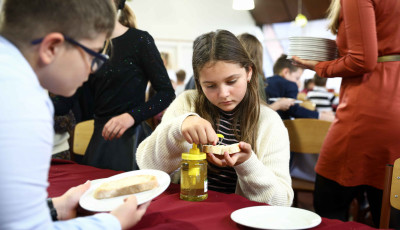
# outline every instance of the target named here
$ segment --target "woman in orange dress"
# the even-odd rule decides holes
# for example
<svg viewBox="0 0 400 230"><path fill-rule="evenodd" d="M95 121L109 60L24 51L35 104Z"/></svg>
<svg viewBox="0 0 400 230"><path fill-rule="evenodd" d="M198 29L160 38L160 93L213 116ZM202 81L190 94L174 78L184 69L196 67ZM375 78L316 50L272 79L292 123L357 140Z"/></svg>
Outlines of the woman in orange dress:
<svg viewBox="0 0 400 230"><path fill-rule="evenodd" d="M333 123L323 146L316 168L317 175L314 202L316 212L325 217L348 220L348 212L351 201L359 192L366 192L375 224L379 225L379 220L385 169L385 164L393 164L394 160L400 157L400 23L398 23L400 12L400 0L333 0L330 9L330 29L337 37L336 41L341 58L331 61L320 62L300 59L293 57L298 66L314 70L322 77L343 77L340 93L340 103L337 109L336 117Z"/></svg>

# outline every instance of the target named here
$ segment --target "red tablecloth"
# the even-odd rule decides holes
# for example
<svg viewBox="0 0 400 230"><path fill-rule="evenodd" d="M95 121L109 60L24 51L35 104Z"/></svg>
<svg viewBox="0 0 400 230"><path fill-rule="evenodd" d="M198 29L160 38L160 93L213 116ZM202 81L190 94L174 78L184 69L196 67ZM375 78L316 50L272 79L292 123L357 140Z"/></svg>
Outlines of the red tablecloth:
<svg viewBox="0 0 400 230"><path fill-rule="evenodd" d="M194 202L184 201L179 199L179 185L171 184L169 188L162 194L153 200L142 220L132 229L177 229L181 230L202 229L212 230L217 229L251 229L246 227L239 225L230 219L230 214L237 209L264 204L251 201L245 198L235 194L225 194L213 191L209 191L207 200L200 202ZM50 185L48 191L50 197L58 196L62 194L71 187L84 183L88 180L97 179L112 176L121 172L110 170L100 169L75 163L70 161L54 160L53 159L49 174L49 181ZM337 220L322 218L322 224L312 229L325 230L369 230L374 228L355 222L344 222ZM85 211L78 209L78 215L86 215Z"/></svg>

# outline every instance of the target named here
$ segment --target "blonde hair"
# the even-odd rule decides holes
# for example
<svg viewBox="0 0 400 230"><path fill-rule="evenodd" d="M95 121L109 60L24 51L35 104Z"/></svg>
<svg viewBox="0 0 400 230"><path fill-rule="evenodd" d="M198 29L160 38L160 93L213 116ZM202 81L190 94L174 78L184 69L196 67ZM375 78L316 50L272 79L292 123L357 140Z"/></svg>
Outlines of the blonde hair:
<svg viewBox="0 0 400 230"><path fill-rule="evenodd" d="M199 72L205 65L212 64L218 61L241 65L247 71L253 70L250 82L247 85L247 90L243 99L239 104L233 118L232 129L237 140L246 142L250 144L256 153L256 142L258 131L257 121L259 120L260 112L260 100L258 88L258 75L257 68L254 64L249 55L238 39L231 32L224 30L217 31L204 34L200 36L194 41L193 50L193 58L192 63L197 91L199 96L195 99L195 111L203 118L208 120L216 131L220 118L218 107L212 104L206 97L200 85L199 78ZM240 124L240 135L235 127Z"/></svg>
<svg viewBox="0 0 400 230"><path fill-rule="evenodd" d="M108 0L66 0L62 1L26 0L4 0L2 10L0 14L2 18L1 23L0 34L8 39L21 49L30 45L32 40L41 38L52 32L59 32L78 40L83 38L92 39L104 32L109 37L114 29L116 13L115 6Z"/></svg>
<svg viewBox="0 0 400 230"><path fill-rule="evenodd" d="M258 72L259 75L263 76L263 80L265 77L262 70L263 56L263 47L261 43L256 37L252 35L247 33L242 34L237 37L243 46L247 51L252 59L254 63L257 68Z"/></svg>
<svg viewBox="0 0 400 230"><path fill-rule="evenodd" d="M332 0L329 8L328 9L328 18L330 21L329 25L328 23L328 28L332 33L332 34L336 35L338 30L339 24L339 18L341 5L340 4L340 0Z"/></svg>
<svg viewBox="0 0 400 230"><path fill-rule="evenodd" d="M118 6L122 3L124 7L121 9L119 11L118 21L123 25L130 28L137 28L136 17L133 11L128 5L124 3L126 1L120 0L114 0L115 6L118 10Z"/></svg>

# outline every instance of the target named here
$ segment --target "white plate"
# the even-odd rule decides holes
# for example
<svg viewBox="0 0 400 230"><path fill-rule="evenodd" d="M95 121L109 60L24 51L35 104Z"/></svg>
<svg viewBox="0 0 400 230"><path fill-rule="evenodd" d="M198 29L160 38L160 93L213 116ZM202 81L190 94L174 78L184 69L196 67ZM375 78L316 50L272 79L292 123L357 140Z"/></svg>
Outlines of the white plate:
<svg viewBox="0 0 400 230"><path fill-rule="evenodd" d="M235 211L231 214L231 219L237 223L245 226L260 229L306 229L314 227L321 223L321 217L318 215L310 211L302 209L290 207L272 206L254 206L240 209Z"/></svg>
<svg viewBox="0 0 400 230"><path fill-rule="evenodd" d="M313 37L300 37L296 36L294 37L289 37L289 40L292 41L303 42L301 41L313 42L317 42L329 44L333 44L336 43L335 40L325 38Z"/></svg>
<svg viewBox="0 0 400 230"><path fill-rule="evenodd" d="M104 199L98 199L94 198L93 194L96 188L100 186L102 183L123 178L125 177L137 175L155 175L159 184L157 188L147 191L135 194L139 205L151 200L159 195L167 189L170 183L170 176L166 173L162 171L158 170L148 169L139 170L122 173L108 178L100 179L91 181L91 187L83 195L80 199L79 203L81 207L87 210L95 212L103 212L110 211L122 204L124 199L131 195L126 195L112 198Z"/></svg>
<svg viewBox="0 0 400 230"><path fill-rule="evenodd" d="M326 56L325 57L323 56L318 56L304 55L300 55L296 54L288 53L288 58L286 59L290 59L293 57L291 56L296 56L300 58L301 59L309 60L322 61L328 61L337 59L337 56L328 56L330 57Z"/></svg>
<svg viewBox="0 0 400 230"><path fill-rule="evenodd" d="M270 98L267 100L275 102L279 100L280 99L282 98ZM300 100L299 100L295 100L294 103L298 103L299 104L304 102Z"/></svg>

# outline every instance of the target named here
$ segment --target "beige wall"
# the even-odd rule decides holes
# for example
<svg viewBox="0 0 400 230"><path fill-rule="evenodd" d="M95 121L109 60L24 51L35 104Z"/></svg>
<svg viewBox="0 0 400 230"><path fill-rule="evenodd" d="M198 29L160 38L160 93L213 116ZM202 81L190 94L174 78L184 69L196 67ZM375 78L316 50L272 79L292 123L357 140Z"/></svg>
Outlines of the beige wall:
<svg viewBox="0 0 400 230"><path fill-rule="evenodd" d="M219 29L225 29L230 31L237 35L244 32L248 32L258 36L262 35L261 29L255 26L255 23L249 11L236 11L232 9L232 0L135 0L131 1L127 1L136 14L139 29L147 31L153 36L160 51L164 51L171 54L171 65L173 70L184 69L187 73L187 80L192 73L191 61L192 51L192 43L195 38L201 34Z"/></svg>

